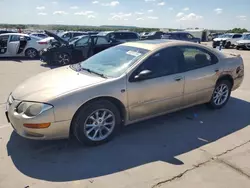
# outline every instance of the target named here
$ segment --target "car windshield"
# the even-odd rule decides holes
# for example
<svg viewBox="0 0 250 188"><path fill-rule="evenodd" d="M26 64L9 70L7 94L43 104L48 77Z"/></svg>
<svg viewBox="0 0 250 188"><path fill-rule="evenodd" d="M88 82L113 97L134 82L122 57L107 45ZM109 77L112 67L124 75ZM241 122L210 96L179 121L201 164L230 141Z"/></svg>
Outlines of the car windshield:
<svg viewBox="0 0 250 188"><path fill-rule="evenodd" d="M103 51L99 53L80 63L81 68L89 70L105 76L108 77L118 77L120 76L139 59L145 55L145 54L150 51L145 49L134 47L127 46L119 45L121 46L116 46Z"/></svg>
<svg viewBox="0 0 250 188"><path fill-rule="evenodd" d="M232 38L233 35L231 34L226 34L219 36L219 38Z"/></svg>
<svg viewBox="0 0 250 188"><path fill-rule="evenodd" d="M250 40L250 34L243 36L243 39L246 40Z"/></svg>

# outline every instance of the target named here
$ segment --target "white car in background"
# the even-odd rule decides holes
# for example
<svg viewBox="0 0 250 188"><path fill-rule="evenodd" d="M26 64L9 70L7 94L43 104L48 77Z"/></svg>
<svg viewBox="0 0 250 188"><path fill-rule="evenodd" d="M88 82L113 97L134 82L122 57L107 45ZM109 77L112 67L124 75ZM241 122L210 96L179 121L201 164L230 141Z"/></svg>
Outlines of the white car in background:
<svg viewBox="0 0 250 188"><path fill-rule="evenodd" d="M33 36L38 37L43 39L44 38L50 37L44 33L31 33L30 36Z"/></svg>
<svg viewBox="0 0 250 188"><path fill-rule="evenodd" d="M23 57L34 58L38 56L39 52L40 51L49 46L49 42L41 42L41 38L33 36L30 36L26 34L18 33L6 33L0 35L0 57Z"/></svg>
<svg viewBox="0 0 250 188"><path fill-rule="evenodd" d="M235 43L242 38L242 34L234 33L227 33L225 34L224 34L220 36L217 38L213 39L213 48L217 48L215 47L220 46L221 41L222 42L222 46L226 48L231 48L229 47L238 45Z"/></svg>
<svg viewBox="0 0 250 188"><path fill-rule="evenodd" d="M250 50L250 33L247 33L243 34L242 40L241 38L239 41L237 41L236 49L238 50L241 49L245 49Z"/></svg>

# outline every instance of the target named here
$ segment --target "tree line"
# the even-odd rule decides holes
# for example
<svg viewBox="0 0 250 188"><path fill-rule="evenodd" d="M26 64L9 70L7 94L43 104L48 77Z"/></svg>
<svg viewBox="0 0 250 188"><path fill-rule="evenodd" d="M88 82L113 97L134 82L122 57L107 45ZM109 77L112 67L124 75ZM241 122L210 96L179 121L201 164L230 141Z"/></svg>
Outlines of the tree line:
<svg viewBox="0 0 250 188"><path fill-rule="evenodd" d="M48 30L61 30L80 31L107 31L114 30L112 31L119 30L128 30L136 32L148 32L161 30L158 28L144 28L134 27L110 26L97 27L91 26L87 26L69 25L33 25L15 24L0 24L0 28L13 29L13 28L18 29L25 29Z"/></svg>
<svg viewBox="0 0 250 188"><path fill-rule="evenodd" d="M157 28L146 28L122 26L101 26L97 27L93 26L88 26L68 25L41 25L31 24L27 25L23 24L0 24L0 28L13 29L13 28L18 29L27 29L34 30L32 29L39 30L62 30L81 31L108 31L113 30L111 31L120 30L128 30L140 33L141 32L147 32L158 31L161 29ZM228 33L241 33L248 32L248 30L244 28L234 28L228 31L224 30ZM169 31L180 30L178 29L169 29ZM213 32L212 29L211 32Z"/></svg>

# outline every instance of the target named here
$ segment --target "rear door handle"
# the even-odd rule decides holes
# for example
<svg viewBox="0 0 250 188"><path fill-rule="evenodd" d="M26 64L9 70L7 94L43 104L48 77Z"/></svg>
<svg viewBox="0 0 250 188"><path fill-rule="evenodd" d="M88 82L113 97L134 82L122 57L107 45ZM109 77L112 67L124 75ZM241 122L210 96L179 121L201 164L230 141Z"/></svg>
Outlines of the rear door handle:
<svg viewBox="0 0 250 188"><path fill-rule="evenodd" d="M175 81L180 81L184 78L182 77L177 77L176 76Z"/></svg>

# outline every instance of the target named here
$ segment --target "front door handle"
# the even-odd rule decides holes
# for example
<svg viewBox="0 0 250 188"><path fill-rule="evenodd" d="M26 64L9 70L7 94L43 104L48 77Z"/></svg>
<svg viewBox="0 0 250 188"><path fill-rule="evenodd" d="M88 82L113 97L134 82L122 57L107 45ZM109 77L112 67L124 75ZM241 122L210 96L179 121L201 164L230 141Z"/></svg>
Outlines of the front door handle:
<svg viewBox="0 0 250 188"><path fill-rule="evenodd" d="M184 78L182 77L177 77L176 76L175 81L180 81Z"/></svg>

